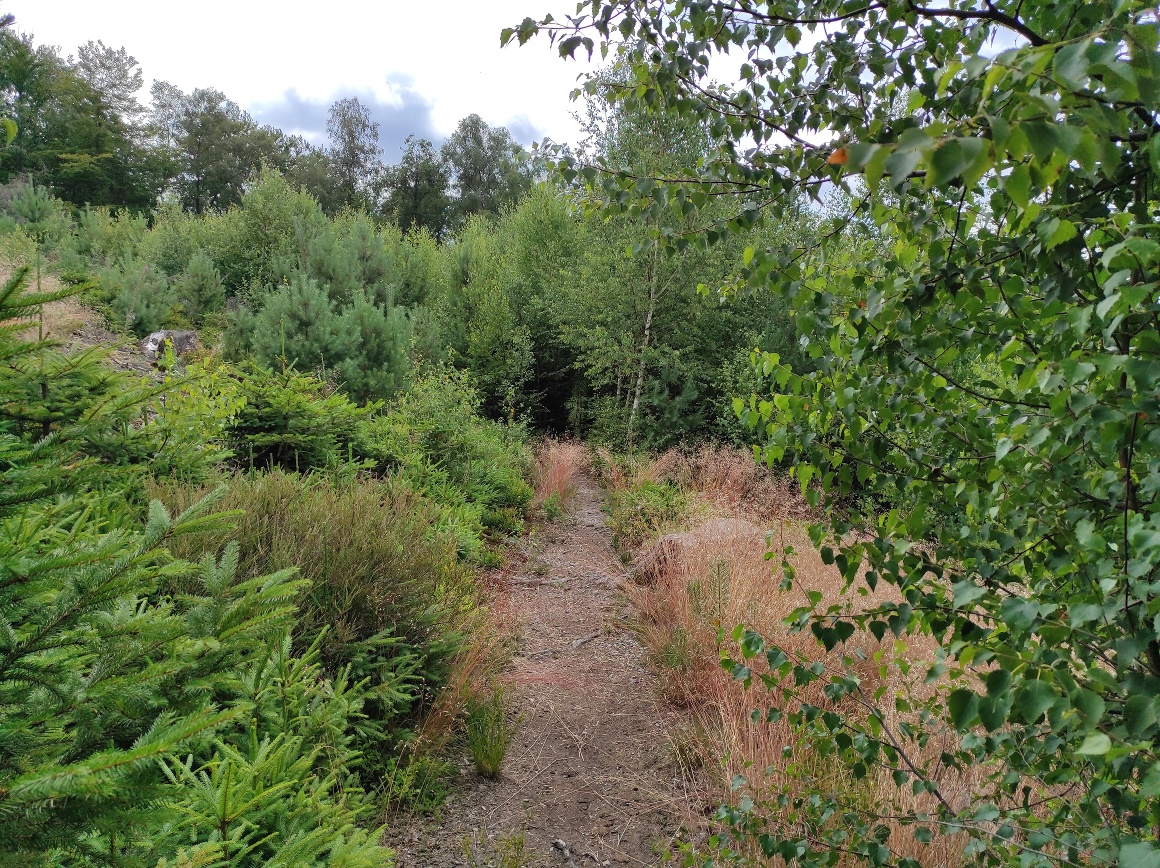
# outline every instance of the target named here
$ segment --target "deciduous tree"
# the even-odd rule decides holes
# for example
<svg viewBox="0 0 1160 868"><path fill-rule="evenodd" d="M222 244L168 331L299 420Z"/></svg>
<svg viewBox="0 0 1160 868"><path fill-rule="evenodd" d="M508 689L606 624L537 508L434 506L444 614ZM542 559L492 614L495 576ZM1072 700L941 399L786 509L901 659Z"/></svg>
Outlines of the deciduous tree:
<svg viewBox="0 0 1160 868"><path fill-rule="evenodd" d="M369 110L355 96L336 101L330 108L327 126L329 145L327 151L340 204L347 207L366 207L371 205L380 172L379 124L371 118Z"/></svg>
<svg viewBox="0 0 1160 868"><path fill-rule="evenodd" d="M531 174L518 146L506 128L488 126L478 114L471 114L461 120L455 131L441 146L441 156L450 172L453 196L452 219L455 224L461 224L471 215L481 213L498 214L501 208L517 201L531 184Z"/></svg>
<svg viewBox="0 0 1160 868"><path fill-rule="evenodd" d="M393 215L399 226L405 231L414 228L426 229L438 239L447 230L449 217L449 194L450 173L446 164L430 140L412 135L406 138L403 156L399 163L388 170L386 211Z"/></svg>

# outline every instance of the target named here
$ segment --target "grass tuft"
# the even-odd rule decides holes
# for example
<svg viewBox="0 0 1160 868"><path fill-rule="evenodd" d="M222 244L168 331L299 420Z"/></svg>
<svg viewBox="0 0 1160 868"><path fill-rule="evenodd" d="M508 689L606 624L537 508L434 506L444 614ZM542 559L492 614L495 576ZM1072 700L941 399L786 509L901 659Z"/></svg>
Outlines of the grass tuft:
<svg viewBox="0 0 1160 868"><path fill-rule="evenodd" d="M497 683L486 698L469 700L467 704L466 726L469 749L477 770L484 777L493 779L499 776L501 765L514 733L514 725L508 718L507 703L503 686Z"/></svg>
<svg viewBox="0 0 1160 868"><path fill-rule="evenodd" d="M566 508L576 492L576 478L588 469L589 464L584 445L573 441L562 441L547 437L536 450L533 471L533 484L535 503L546 506L551 504L558 509Z"/></svg>

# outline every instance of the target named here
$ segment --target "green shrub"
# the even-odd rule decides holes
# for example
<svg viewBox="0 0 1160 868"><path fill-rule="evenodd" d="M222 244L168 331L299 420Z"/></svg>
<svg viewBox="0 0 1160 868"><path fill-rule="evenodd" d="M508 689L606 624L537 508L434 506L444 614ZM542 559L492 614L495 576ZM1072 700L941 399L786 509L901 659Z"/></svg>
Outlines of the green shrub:
<svg viewBox="0 0 1160 868"><path fill-rule="evenodd" d="M143 337L172 323L178 303L177 297L165 273L138 259L123 258L116 264L100 272L99 280L101 289L111 309L116 323L139 337Z"/></svg>
<svg viewBox="0 0 1160 868"><path fill-rule="evenodd" d="M227 443L239 465L250 468L281 468L302 472L334 466L355 456L354 447L360 423L376 409L376 405L359 408L327 382L313 375L299 373L291 368L276 372L251 363L238 371L241 398L246 402L231 421L226 431Z"/></svg>
<svg viewBox="0 0 1160 868"><path fill-rule="evenodd" d="M619 489L611 494L608 509L610 517L609 524L618 547L627 552L678 527L690 507L689 498L678 485L669 481L660 482L645 481L640 484Z"/></svg>
<svg viewBox="0 0 1160 868"><path fill-rule="evenodd" d="M52 249L58 247L63 239L67 238L71 232L72 226L68 205L52 195L47 188L33 183L24 183L8 202L7 210L21 230L42 249Z"/></svg>
<svg viewBox="0 0 1160 868"><path fill-rule="evenodd" d="M376 792L381 802L393 814L431 814L438 810L443 803L450 789L450 783L455 770L448 760L424 753L416 756L405 754L389 759L386 771Z"/></svg>
<svg viewBox="0 0 1160 868"><path fill-rule="evenodd" d="M351 778L359 763L355 725L364 712L365 686L341 673L334 679L324 677L313 647L296 657L287 634L283 631L234 681L235 699L251 712L249 718L224 730L198 755L170 759L163 765L168 779L180 789L176 806L181 822L166 826L152 845L164 852L191 850L215 855L232 868L264 868L271 865L331 866L337 851L343 853L341 865L377 868L390 858L390 851L376 844L382 829L358 828L372 807Z"/></svg>
<svg viewBox="0 0 1160 868"><path fill-rule="evenodd" d="M478 604L473 574L459 562L454 542L437 529L435 507L398 482L363 479L342 482L326 476L302 476L278 471L233 477L220 507L245 511L232 530L177 544L175 552L184 556L206 546L239 545L239 573L247 577L293 566L312 584L302 599L294 634L295 648L316 647L325 674L368 683L357 745L363 759L361 775L367 788L381 788L420 710L428 705L445 680ZM197 500L208 488L167 483L156 486L151 492L176 508Z"/></svg>
<svg viewBox="0 0 1160 868"><path fill-rule="evenodd" d="M288 634L304 584L291 570L239 577L237 545L216 560L192 534L226 534L222 517L206 517L204 499L175 518L154 502L144 523L132 523L121 504L134 489L135 470L109 458L110 444L154 435L150 425L128 436L129 419L144 412L150 390L133 389L125 377L103 368L98 350L67 357L44 343L23 340L21 318L64 293L39 295L22 290L28 269L20 269L0 291L0 570L0 613L0 790L5 822L0 825L0 863L7 865L155 865L186 860L196 864L318 866L384 864L391 854L376 844L377 831L358 829L366 801L350 777L370 683L323 677L314 647L294 656ZM200 565L175 561L167 550L190 542Z"/></svg>
<svg viewBox="0 0 1160 868"><path fill-rule="evenodd" d="M175 292L189 318L195 323L201 323L206 315L220 310L225 302L225 291L221 276L209 255L201 250L194 253L184 271L174 279Z"/></svg>
<svg viewBox="0 0 1160 868"><path fill-rule="evenodd" d="M216 254L219 248L216 215L197 215L183 211L178 203L165 201L153 213L153 226L141 241L140 257L156 266L170 276L177 276L186 270L193 257L199 250L204 252L217 264Z"/></svg>
<svg viewBox="0 0 1160 868"><path fill-rule="evenodd" d="M71 254L78 258L78 264L90 269L113 265L127 259L132 260L140 257L141 249L149 230L144 217L126 212L115 214L109 210L86 207L77 214L77 222L71 237L62 245Z"/></svg>
<svg viewBox="0 0 1160 868"><path fill-rule="evenodd" d="M352 303L341 316L341 322L347 343L345 355L334 366L346 392L360 402L391 397L406 384L409 368L407 349L411 339L411 325L402 308L377 305L365 292L356 293Z"/></svg>
<svg viewBox="0 0 1160 868"><path fill-rule="evenodd" d="M318 203L307 194L294 189L285 178L272 169L265 167L243 195L241 205L223 214L206 218L208 237L204 246L211 254L231 295L253 295L264 287L274 285L285 272L287 265L298 261L298 238L295 227L302 221L308 222L321 213Z"/></svg>
<svg viewBox="0 0 1160 868"><path fill-rule="evenodd" d="M489 529L504 534L518 532L534 493L525 479L531 460L524 429L485 419L479 415L479 397L468 374L443 367L431 370L389 406L385 413L366 419L360 431L360 445L364 455L382 472L392 472L445 508L445 518L461 541L461 550L469 557L479 559L481 539Z"/></svg>
<svg viewBox="0 0 1160 868"><path fill-rule="evenodd" d="M13 218L6 216L0 216L0 259L10 262L21 263L32 262L35 258L38 247L37 243Z"/></svg>
<svg viewBox="0 0 1160 868"><path fill-rule="evenodd" d="M359 294L365 295L377 305L391 308L395 303L396 284L404 278L401 259L393 244L389 247L366 214L359 212L345 212L330 220L319 214L311 218L297 220L295 232L299 250L297 259L286 264L286 278L296 270L325 287L333 302L341 307L351 304Z"/></svg>
<svg viewBox="0 0 1160 868"><path fill-rule="evenodd" d="M293 366L301 370L325 370L333 367L336 361L344 358L352 341L325 288L313 279L296 271L289 280L263 296L255 306L252 315L235 326L235 355L249 356L265 366Z"/></svg>
<svg viewBox="0 0 1160 868"><path fill-rule="evenodd" d="M407 352L411 337L410 323L402 309L375 303L365 290L356 289L347 307L341 309L331 298L326 288L296 270L287 282L263 298L254 313L243 309L233 316L230 338L231 352L235 355L249 355L268 367L292 365L302 369L314 369L333 374L341 381L345 392L360 401L391 397L406 380L409 364Z"/></svg>

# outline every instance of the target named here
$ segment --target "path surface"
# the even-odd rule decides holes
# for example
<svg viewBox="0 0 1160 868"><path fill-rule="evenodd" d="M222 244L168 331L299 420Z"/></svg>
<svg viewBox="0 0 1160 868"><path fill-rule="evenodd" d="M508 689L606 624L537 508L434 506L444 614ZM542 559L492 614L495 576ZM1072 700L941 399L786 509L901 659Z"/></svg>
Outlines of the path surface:
<svg viewBox="0 0 1160 868"><path fill-rule="evenodd" d="M522 841L525 855L520 867L657 866L685 816L683 783L667 733L674 720L657 696L654 677L646 668L642 649L624 623L628 610L616 591L624 570L613 550L601 508L602 492L586 477L581 480L569 514L546 528L529 543L523 573L511 577L511 614L521 628L518 649L503 678L509 683L521 721L498 781L487 781L468 770L436 819L412 826L390 842L398 851L397 868L442 868L516 865L498 859L503 850ZM464 840L474 841L472 860L465 855ZM566 842L569 853L552 843Z"/></svg>

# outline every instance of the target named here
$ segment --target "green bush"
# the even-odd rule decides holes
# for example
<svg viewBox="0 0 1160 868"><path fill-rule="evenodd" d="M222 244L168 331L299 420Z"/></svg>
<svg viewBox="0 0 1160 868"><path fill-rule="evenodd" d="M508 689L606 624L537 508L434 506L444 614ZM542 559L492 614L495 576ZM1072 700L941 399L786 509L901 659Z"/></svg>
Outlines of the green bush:
<svg viewBox="0 0 1160 868"><path fill-rule="evenodd" d="M225 291L221 276L209 255L200 249L194 253L184 271L174 279L175 292L189 318L196 323L202 322L207 314L214 313L223 307L225 299Z"/></svg>
<svg viewBox="0 0 1160 868"><path fill-rule="evenodd" d="M72 232L72 223L69 213L69 206L52 195L47 188L33 183L23 183L8 202L7 209L10 215L23 232L44 250L56 248Z"/></svg>
<svg viewBox="0 0 1160 868"><path fill-rule="evenodd" d="M411 336L410 324L402 308L378 305L363 289L355 289L350 303L344 308L338 307L323 286L296 270L287 283L265 296L255 313L243 309L234 315L229 337L231 351L234 356L247 355L270 367L288 365L336 374L347 394L360 401L391 397L406 380L409 366L407 351Z"/></svg>
<svg viewBox="0 0 1160 868"><path fill-rule="evenodd" d="M288 181L272 169L265 168L245 193L239 206L223 214L207 218L209 237L205 246L212 255L230 294L252 296L265 287L275 284L289 265L297 264L298 246L296 228L302 221L310 221L322 213L318 205L308 194L295 190Z"/></svg>
<svg viewBox="0 0 1160 868"><path fill-rule="evenodd" d="M345 356L334 365L345 391L359 401L390 398L406 383L409 371L408 346L411 339L411 325L402 308L377 305L365 292L355 293L352 304L341 315L341 323L347 343Z"/></svg>
<svg viewBox="0 0 1160 868"><path fill-rule="evenodd" d="M160 205L153 213L153 226L141 241L140 257L156 266L171 276L177 276L186 270L193 257L199 250L205 252L217 266L218 238L220 234L217 230L219 218L215 215L195 215L183 211L177 203L167 202Z"/></svg>
<svg viewBox="0 0 1160 868"><path fill-rule="evenodd" d="M310 374L299 373L291 368L279 372L253 364L241 367L237 375L244 404L230 422L226 430L227 443L240 466L251 468L278 468L301 471L331 467L355 457L354 447L360 423L376 409L376 405L359 408L328 383Z"/></svg>
<svg viewBox="0 0 1160 868"><path fill-rule="evenodd" d="M357 828L365 815L363 794L349 779L369 685L340 674L328 680L315 662L317 647L295 657L288 638L304 583L290 570L239 577L236 545L219 560L193 544L199 565L175 561L169 552L196 534L224 534L223 517L206 517L204 500L174 518L158 503L151 504L145 523L131 522L122 504L135 487L136 472L106 457L108 443L126 440L129 419L144 413L150 390L132 389L125 377L103 369L96 351L68 357L43 342L24 341L21 318L64 293L38 295L23 290L28 270L22 269L0 289L0 612L0 805L0 863L7 865L159 865L172 861L237 866L378 866L391 856L375 843L379 832ZM146 425L133 436L148 439L156 429ZM71 389L77 400L58 400Z"/></svg>
<svg viewBox="0 0 1160 868"><path fill-rule="evenodd" d="M294 574L291 569L238 581L238 544L230 544L220 564L204 560L197 590L205 600L189 613L191 639L212 649L227 636L236 647L240 630L249 629L248 657L222 656L222 667L229 675L212 684L223 701L242 713L187 755L165 759L164 774L179 790L171 806L175 821L161 827L149 844L154 851L212 854L230 866L330 866L340 851L343 865L378 866L391 854L376 843L382 829L359 828L372 808L356 781L362 758L358 747L365 729L363 721L373 695L369 684L341 671L328 675L319 663L317 643L295 652L290 635L294 598L272 580L277 576L284 583ZM280 603L284 617L278 625L254 603L264 596ZM225 589L232 590L235 612L219 603ZM185 684L185 690L196 696L198 684ZM183 610L191 596L187 590L180 598Z"/></svg>
<svg viewBox="0 0 1160 868"><path fill-rule="evenodd" d="M113 265L126 259L135 259L140 257L142 245L149 231L145 217L124 212L114 214L110 210L87 207L78 212L74 232L62 245L62 256L70 255L77 258L77 264L89 269Z"/></svg>
<svg viewBox="0 0 1160 868"><path fill-rule="evenodd" d="M141 338L172 323L178 304L178 298L164 272L138 259L123 258L114 265L101 271L99 277L100 287L111 309L116 323Z"/></svg>
<svg viewBox="0 0 1160 868"><path fill-rule="evenodd" d="M481 557L481 541L488 530L505 534L518 532L533 493L525 478L532 461L523 428L487 420L479 415L479 397L468 374L443 367L428 372L382 414L369 418L361 425L360 445L364 455L380 472L392 472L445 508L444 519L459 539L463 553L472 559Z"/></svg>
<svg viewBox="0 0 1160 868"><path fill-rule="evenodd" d="M618 547L627 552L676 528L690 508L689 498L675 482L667 481L659 482L647 481L615 491L611 494L608 509L610 517L609 524Z"/></svg>
<svg viewBox="0 0 1160 868"><path fill-rule="evenodd" d="M239 546L239 572L244 578L294 566L309 583L293 633L296 649L316 648L325 674L366 683L366 697L357 742L364 784L370 789L383 786L412 724L442 686L478 604L473 575L458 559L454 542L437 529L437 509L401 483L361 478L343 482L326 476L305 476L279 471L233 477L220 507L245 511L233 529L178 543L174 552L184 555L234 542ZM176 509L199 499L209 488L164 483L151 492Z"/></svg>

